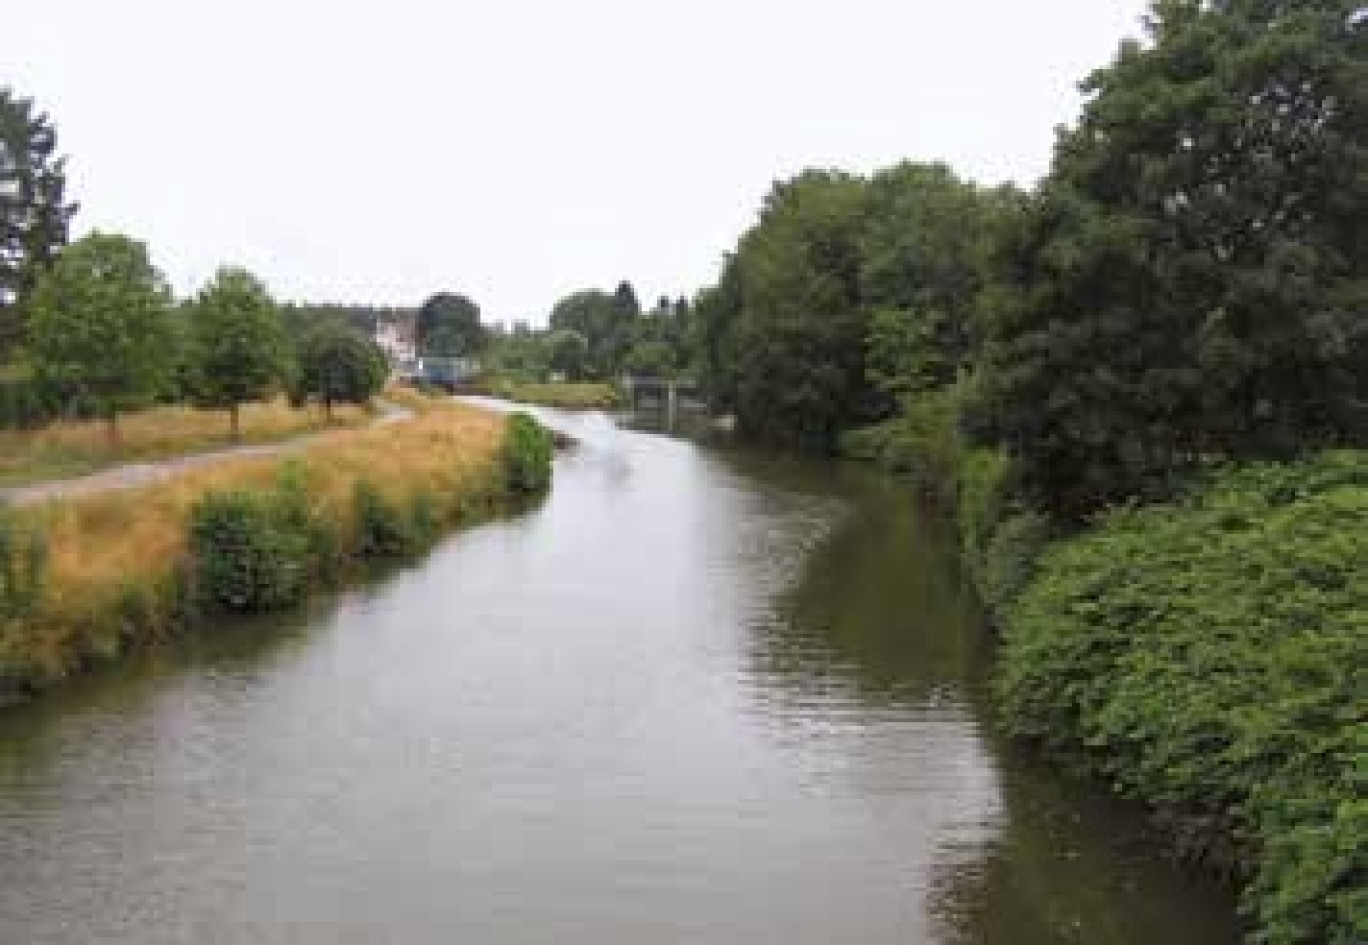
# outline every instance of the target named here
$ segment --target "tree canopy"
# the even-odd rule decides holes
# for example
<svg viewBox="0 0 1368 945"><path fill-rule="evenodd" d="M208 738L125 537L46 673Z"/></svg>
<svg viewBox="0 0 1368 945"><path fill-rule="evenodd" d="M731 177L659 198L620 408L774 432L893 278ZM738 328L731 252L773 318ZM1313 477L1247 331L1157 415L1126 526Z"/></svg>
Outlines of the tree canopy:
<svg viewBox="0 0 1368 945"><path fill-rule="evenodd" d="M232 430L237 435L240 405L265 398L287 387L293 367L278 308L262 283L245 270L227 267L220 270L189 307L195 368L194 397L201 406L229 411Z"/></svg>
<svg viewBox="0 0 1368 945"><path fill-rule="evenodd" d="M1026 484L1041 501L1075 514L1128 495L1163 495L1188 469L1218 456L1283 456L1315 446L1362 439L1368 423L1368 217L1368 34L1353 2L1271 3L1164 0L1153 7L1149 44L1128 43L1112 65L1093 74L1086 87L1091 97L1079 126L1061 138L1051 176L1000 251L1004 284L991 317L976 424L1020 459Z"/></svg>
<svg viewBox="0 0 1368 945"><path fill-rule="evenodd" d="M29 304L28 348L36 370L47 382L94 405L109 423L111 436L116 436L118 414L148 402L164 384L172 367L173 347L168 321L170 294L160 273L153 267L144 245L125 236L92 233L68 247L50 269L40 273Z"/></svg>
<svg viewBox="0 0 1368 945"><path fill-rule="evenodd" d="M474 355L484 349L488 334L480 322L480 308L466 296L452 293L438 293L427 300L419 309L416 322L416 342L420 356L454 357Z"/></svg>
<svg viewBox="0 0 1368 945"><path fill-rule="evenodd" d="M322 404L329 418L335 403L368 403L384 386L389 370L385 355L373 341L353 328L336 322L325 322L310 330L304 339L298 355L298 377L295 388L296 399L312 399Z"/></svg>
<svg viewBox="0 0 1368 945"><path fill-rule="evenodd" d="M42 271L51 265L59 250L67 243L69 222L77 207L65 198L65 160L56 154L57 135L48 114L36 111L33 101L18 97L9 87L0 87L0 360L12 352L24 333L21 303L32 290Z"/></svg>

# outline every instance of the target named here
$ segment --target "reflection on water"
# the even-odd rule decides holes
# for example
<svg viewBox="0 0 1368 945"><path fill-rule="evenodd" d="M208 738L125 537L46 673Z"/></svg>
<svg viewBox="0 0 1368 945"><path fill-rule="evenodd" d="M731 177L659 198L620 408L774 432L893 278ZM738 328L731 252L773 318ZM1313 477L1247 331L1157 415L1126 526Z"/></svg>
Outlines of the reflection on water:
<svg viewBox="0 0 1368 945"><path fill-rule="evenodd" d="M631 943L1208 943L1231 940L1229 899L1188 882L1158 861L1128 815L1078 796L996 743L983 706L981 682L990 644L955 568L949 537L899 490L856 470L712 448L622 430L600 415L547 414L581 443L560 461L552 498L525 516L455 537L422 565L282 623L223 628L0 720L0 942L62 943L616 942Z"/></svg>

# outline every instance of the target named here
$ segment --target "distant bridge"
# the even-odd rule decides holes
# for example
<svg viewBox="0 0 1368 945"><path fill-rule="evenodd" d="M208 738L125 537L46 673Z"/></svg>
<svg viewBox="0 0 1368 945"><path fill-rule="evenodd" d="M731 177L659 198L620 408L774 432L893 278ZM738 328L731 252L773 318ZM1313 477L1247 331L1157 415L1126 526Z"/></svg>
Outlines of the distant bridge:
<svg viewBox="0 0 1368 945"><path fill-rule="evenodd" d="M637 414L656 413L662 416L668 428L674 429L681 409L696 411L706 410L706 405L700 395L700 387L694 380L685 378L667 378L658 376L626 374L621 378L621 386L626 396L627 405L632 412Z"/></svg>

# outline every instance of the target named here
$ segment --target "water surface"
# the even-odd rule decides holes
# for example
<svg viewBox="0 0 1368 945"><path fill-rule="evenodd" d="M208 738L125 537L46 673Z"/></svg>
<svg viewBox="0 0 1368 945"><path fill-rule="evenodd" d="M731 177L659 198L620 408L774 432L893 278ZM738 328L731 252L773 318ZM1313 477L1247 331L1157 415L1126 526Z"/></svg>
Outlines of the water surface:
<svg viewBox="0 0 1368 945"><path fill-rule="evenodd" d="M1204 945L1232 941L1230 897L1167 867L1129 814L1068 787L992 738L980 682L991 646L942 529L900 490L856 469L716 449L620 429L601 415L544 414L582 441L559 461L553 495L526 515L455 536L420 565L281 623L227 626L0 717L0 942L40 945L443 943L745 943L1056 943Z"/></svg>

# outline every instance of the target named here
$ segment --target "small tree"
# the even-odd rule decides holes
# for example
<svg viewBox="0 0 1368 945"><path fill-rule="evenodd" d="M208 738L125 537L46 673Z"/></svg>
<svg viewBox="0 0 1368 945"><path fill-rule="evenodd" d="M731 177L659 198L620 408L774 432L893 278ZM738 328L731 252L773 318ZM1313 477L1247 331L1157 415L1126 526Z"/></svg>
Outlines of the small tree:
<svg viewBox="0 0 1368 945"><path fill-rule="evenodd" d="M242 269L222 268L196 298L190 310L195 365L194 392L196 403L212 409L226 409L230 415L230 427L234 438L240 437L240 408L243 403L264 399L286 385L292 367L279 311L264 286L254 276Z"/></svg>
<svg viewBox="0 0 1368 945"><path fill-rule="evenodd" d="M30 302L29 348L37 372L57 388L75 394L93 405L107 421L111 441L117 440L119 413L149 401L163 387L172 362L167 317L170 295L161 276L152 265L143 244L124 236L93 233L70 246L51 269L41 274Z"/></svg>
<svg viewBox="0 0 1368 945"><path fill-rule="evenodd" d="M313 398L322 403L327 417L331 420L333 403L365 404L382 389L388 373L388 366L383 352L368 338L356 331L336 323L325 323L309 333L300 349L298 384L295 392L299 399Z"/></svg>

